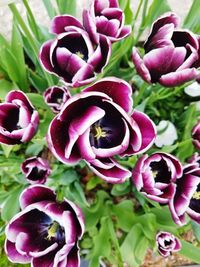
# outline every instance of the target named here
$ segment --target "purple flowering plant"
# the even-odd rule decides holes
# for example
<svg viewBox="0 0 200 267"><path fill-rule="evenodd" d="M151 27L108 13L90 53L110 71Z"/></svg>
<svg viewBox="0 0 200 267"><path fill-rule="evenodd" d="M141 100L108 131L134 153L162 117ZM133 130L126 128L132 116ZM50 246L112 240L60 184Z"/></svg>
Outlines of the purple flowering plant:
<svg viewBox="0 0 200 267"><path fill-rule="evenodd" d="M185 18L174 13L174 7L166 1L98 0L78 1L42 0L42 18L48 18L47 28L38 18L31 1L23 0L17 4L13 1L9 1L8 7L13 16L11 37L0 32L0 244L0 266L65 267L83 267L116 266L120 267L159 266L158 262L172 266L183 264L183 255L187 262L200 264L200 127L199 94L186 94L185 88L200 80L200 30L198 0L193 0ZM27 19L23 15L20 8L24 8ZM169 125L173 127L174 131L169 131Z"/></svg>

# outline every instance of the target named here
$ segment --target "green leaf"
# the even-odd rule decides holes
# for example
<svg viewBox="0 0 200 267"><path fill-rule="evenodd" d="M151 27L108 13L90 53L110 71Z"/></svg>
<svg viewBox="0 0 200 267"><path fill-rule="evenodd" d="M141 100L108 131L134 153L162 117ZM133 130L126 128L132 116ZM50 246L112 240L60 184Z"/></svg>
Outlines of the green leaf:
<svg viewBox="0 0 200 267"><path fill-rule="evenodd" d="M76 0L56 0L57 4L60 14L66 14L66 13L70 15L76 16Z"/></svg>
<svg viewBox="0 0 200 267"><path fill-rule="evenodd" d="M1 218L5 221L7 222L8 221L20 210L19 201L19 197L23 189L23 187L19 187L18 185L18 187L11 191L8 197L3 205L2 211L1 214Z"/></svg>
<svg viewBox="0 0 200 267"><path fill-rule="evenodd" d="M8 158L14 146L12 145L1 144L1 147L3 151L6 158Z"/></svg>
<svg viewBox="0 0 200 267"><path fill-rule="evenodd" d="M78 180L79 177L77 172L73 169L70 169L66 171L60 176L59 183L60 185L64 185L67 186L74 182L74 181Z"/></svg>
<svg viewBox="0 0 200 267"><path fill-rule="evenodd" d="M132 24L133 20L133 14L131 6L131 4L130 0L128 0L126 6L125 11L124 9L125 19L125 24Z"/></svg>
<svg viewBox="0 0 200 267"><path fill-rule="evenodd" d="M181 240L182 248L179 252L179 254L180 254L188 258L189 259L190 259L194 262L200 264L200 249L196 247L192 244L183 240Z"/></svg>
<svg viewBox="0 0 200 267"><path fill-rule="evenodd" d="M130 267L135 267L139 266L142 262L147 250L149 242L148 241L145 237L143 233L142 226L139 224L135 224L127 235L120 248L123 259Z"/></svg>
<svg viewBox="0 0 200 267"><path fill-rule="evenodd" d="M43 0L43 3L45 7L50 18L51 19L53 19L54 16L56 16L56 12L51 2L51 0Z"/></svg>
<svg viewBox="0 0 200 267"><path fill-rule="evenodd" d="M200 30L200 24L199 7L199 0L193 0L193 2L189 11L185 19L183 24L184 28L185 28L189 29L195 33L199 34Z"/></svg>
<svg viewBox="0 0 200 267"><path fill-rule="evenodd" d="M90 191L91 190L93 189L98 185L103 183L102 179L98 178L100 177L94 176L91 178L90 179L86 185L86 190Z"/></svg>
<svg viewBox="0 0 200 267"><path fill-rule="evenodd" d="M39 108L45 109L49 109L49 108L45 102L43 96L36 93L28 93L26 94L28 98L29 98L31 102L34 106L34 107Z"/></svg>
<svg viewBox="0 0 200 267"><path fill-rule="evenodd" d="M86 199L85 196L83 189L79 182L80 181L76 181L72 184L70 184L68 192L69 196L80 205L82 206L83 204L88 207L89 205L89 204Z"/></svg>
<svg viewBox="0 0 200 267"><path fill-rule="evenodd" d="M36 156L43 150L45 145L46 145L46 140L44 139L34 139L33 143L34 141L34 143L29 145L26 150L26 155L32 156Z"/></svg>
<svg viewBox="0 0 200 267"><path fill-rule="evenodd" d="M96 195L96 200L94 204L90 205L90 208L87 208L83 209L83 210L85 217L86 229L89 229L93 227L98 223L100 219L106 212L106 206L105 202L108 198L109 200L109 195L104 191L98 191Z"/></svg>
<svg viewBox="0 0 200 267"><path fill-rule="evenodd" d="M113 185L113 187L111 191L111 194L114 196L121 196L126 194L130 192L131 188L130 183L130 181L127 181L121 184L119 184Z"/></svg>
<svg viewBox="0 0 200 267"><path fill-rule="evenodd" d="M143 26L147 27L152 25L153 21L155 21L159 16L168 11L171 11L171 9L167 1L153 0L153 1L150 7L149 8L147 15L145 19L145 25Z"/></svg>
<svg viewBox="0 0 200 267"><path fill-rule="evenodd" d="M12 83L4 79L0 79L0 97L1 99L5 99L5 97L9 91L11 91L14 87Z"/></svg>
<svg viewBox="0 0 200 267"><path fill-rule="evenodd" d="M124 201L116 205L113 205L112 207L112 211L113 213L116 217L119 228L125 231L126 232L128 232L131 228L135 222L136 215L134 214L133 203L131 200L124 200Z"/></svg>
<svg viewBox="0 0 200 267"><path fill-rule="evenodd" d="M191 225L192 225L193 232L195 236L199 243L200 241L200 225L194 221L191 221Z"/></svg>
<svg viewBox="0 0 200 267"><path fill-rule="evenodd" d="M18 65L18 71L20 76L19 79L19 88L24 91L27 91L29 88L27 77L27 74L25 61L23 49L23 43L21 35L16 25L18 24L14 21L13 25L12 34L11 46L12 54L14 55Z"/></svg>
<svg viewBox="0 0 200 267"><path fill-rule="evenodd" d="M40 92L44 92L45 90L48 86L47 81L42 77L34 71L33 72L30 68L28 71L28 73L29 79L33 87L39 91Z"/></svg>
<svg viewBox="0 0 200 267"><path fill-rule="evenodd" d="M97 264L99 260L100 256L108 258L111 252L110 235L108 225L108 220L110 220L106 217L103 217L101 220L100 230L96 236L94 236L93 241L95 245L91 251L89 255L89 258L92 259L90 263L90 266L93 267L95 266L100 267Z"/></svg>

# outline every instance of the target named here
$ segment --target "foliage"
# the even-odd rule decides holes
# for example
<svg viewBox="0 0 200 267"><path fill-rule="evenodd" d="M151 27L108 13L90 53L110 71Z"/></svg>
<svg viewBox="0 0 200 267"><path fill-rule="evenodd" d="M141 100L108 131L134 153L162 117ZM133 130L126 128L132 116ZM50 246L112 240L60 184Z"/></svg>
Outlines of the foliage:
<svg viewBox="0 0 200 267"><path fill-rule="evenodd" d="M80 244L82 251L82 256L89 260L90 267L98 267L100 260L121 267L125 261L130 267L137 267L142 263L148 246L155 250L155 236L158 230L170 231L179 237L185 232L192 228L198 246L182 240L182 249L180 253L195 262L200 263L199 251L200 233L199 225L188 220L188 224L180 229L173 222L168 210L158 204L148 200L138 193L130 181L117 185L111 185L104 182L88 170L84 161L72 167L60 163L48 152L45 137L49 124L53 117L53 113L45 103L42 94L48 86L59 84L58 78L45 72L40 65L38 58L39 49L43 42L51 37L46 28L40 26L35 19L27 0L22 0L26 10L28 25L24 21L17 8L16 4L12 3L9 6L14 18L13 20L12 37L10 41L6 40L4 36L0 33L0 97L2 102L6 95L13 87L25 92L40 114L40 123L39 130L31 142L25 145L17 145L13 146L1 145L0 156L0 202L1 206L0 237L0 266L13 266L7 259L3 252L4 234L5 225L19 210L18 198L23 189L28 186L20 170L20 165L26 157L36 155L42 155L49 159L53 170L47 184L56 190L59 201L66 197L79 205L83 210L85 216L86 228L84 237ZM125 13L126 23L132 25L134 35L129 37L124 40L113 45L112 56L108 65L98 78L105 76L117 76L129 82L135 92L134 97L134 107L141 111L145 111L157 125L161 119L170 120L177 127L178 139L176 143L170 146L159 149L154 146L148 153L157 151L172 152L183 162L193 154L194 150L191 139L191 130L200 115L195 102L200 100L199 96L194 99L184 94L183 90L185 86L167 89L159 85L147 85L136 73L130 58L132 46L141 44L141 37L144 31L148 30L154 20L160 15L172 9L166 1L155 1L140 0L138 6L133 10L131 6L131 1L118 1ZM49 0L42 0L50 18L58 14L76 14L77 1L67 1L57 0L55 5ZM194 1L184 21L185 27L199 33L199 19L198 0ZM120 159L120 163L131 169L137 160L137 155L126 159ZM135 25L139 17L143 17L138 28Z"/></svg>

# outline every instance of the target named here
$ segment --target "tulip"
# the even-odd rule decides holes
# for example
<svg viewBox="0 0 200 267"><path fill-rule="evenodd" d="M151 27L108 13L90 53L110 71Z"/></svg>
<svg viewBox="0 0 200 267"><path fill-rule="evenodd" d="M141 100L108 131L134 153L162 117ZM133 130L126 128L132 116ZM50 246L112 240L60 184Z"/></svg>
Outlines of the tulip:
<svg viewBox="0 0 200 267"><path fill-rule="evenodd" d="M198 149L200 149L200 122L199 122L193 127L192 132L192 137L194 146Z"/></svg>
<svg viewBox="0 0 200 267"><path fill-rule="evenodd" d="M132 60L139 75L148 83L155 83L157 82L166 87L172 87L181 85L198 77L199 73L197 69L199 66L199 46L198 37L188 30L176 29L178 25L179 19L174 13L167 13L154 22L149 36L144 45L145 54L142 60L136 48L134 46L132 53Z"/></svg>
<svg viewBox="0 0 200 267"><path fill-rule="evenodd" d="M177 181L176 185L176 189L173 194L173 196L169 202L169 206L174 222L179 225L182 225L186 223L185 216L187 214L194 220L199 223L200 223L200 208L199 210L200 204L200 167L199 160L200 158L198 154L196 154L190 159L189 160L189 164L185 165L183 169L183 176Z"/></svg>
<svg viewBox="0 0 200 267"><path fill-rule="evenodd" d="M32 157L27 159L22 163L21 168L22 172L25 176L27 180L30 184L42 184L46 182L48 176L50 175L51 171L48 161L39 157Z"/></svg>
<svg viewBox="0 0 200 267"><path fill-rule="evenodd" d="M35 267L48 266L54 266L79 267L80 265L79 251L77 242L82 237L84 229L84 224L82 212L74 203L66 199L61 202L57 202L55 193L49 188L42 185L32 185L23 191L20 197L20 201L21 211L13 217L7 226L6 231L5 251L10 261L14 263L31 263L31 266Z"/></svg>
<svg viewBox="0 0 200 267"><path fill-rule="evenodd" d="M64 80L65 84L70 86L75 87L81 86L92 82L95 78L96 73L100 73L105 65L107 65L111 52L111 44L108 38L104 36L100 37L98 44L94 44L85 30L79 21L73 17L66 15L58 16L53 19L51 29L52 33L56 34L56 38L54 40L50 40L44 43L40 51L40 61L45 70L56 75Z"/></svg>
<svg viewBox="0 0 200 267"><path fill-rule="evenodd" d="M111 42L115 42L120 40L130 35L131 31L131 26L124 26L125 18L124 12L120 8L117 0L93 0L91 5L90 10L85 10L83 13L83 23L92 40L97 44L101 35L103 35L109 38Z"/></svg>
<svg viewBox="0 0 200 267"><path fill-rule="evenodd" d="M47 105L51 108L54 113L59 113L62 108L64 104L70 97L70 93L68 89L64 87L60 87L54 86L53 87L47 88L44 93L44 99Z"/></svg>
<svg viewBox="0 0 200 267"><path fill-rule="evenodd" d="M156 244L159 252L161 256L166 257L170 256L172 252L176 252L180 250L181 248L181 244L179 240L172 234L168 232L162 232L164 231L160 232L156 235Z"/></svg>
<svg viewBox="0 0 200 267"><path fill-rule="evenodd" d="M13 90L7 94L6 98L4 103L0 104L0 143L11 145L19 144L27 142L31 140L36 133L38 127L39 121L39 117L38 113L34 108L25 94L21 91Z"/></svg>
<svg viewBox="0 0 200 267"><path fill-rule="evenodd" d="M163 204L167 204L174 193L176 180L182 176L182 166L178 159L168 153L164 153L160 152L161 153L155 153L149 156L144 154L138 161L133 169L132 175L132 179L138 191L141 191L144 195L150 199Z"/></svg>
<svg viewBox="0 0 200 267"><path fill-rule="evenodd" d="M141 112L137 111L132 111L132 89L128 83L120 79L112 77L100 80L93 85L85 89L79 94L73 96L66 102L61 111L53 120L50 125L47 136L49 147L53 154L62 162L66 164L73 164L77 163L82 159L86 161L89 166L98 176L107 181L113 183L121 183L130 176L131 172L119 164L114 157L118 156L122 157L137 154L147 150L153 144L155 137L155 126L148 116Z"/></svg>

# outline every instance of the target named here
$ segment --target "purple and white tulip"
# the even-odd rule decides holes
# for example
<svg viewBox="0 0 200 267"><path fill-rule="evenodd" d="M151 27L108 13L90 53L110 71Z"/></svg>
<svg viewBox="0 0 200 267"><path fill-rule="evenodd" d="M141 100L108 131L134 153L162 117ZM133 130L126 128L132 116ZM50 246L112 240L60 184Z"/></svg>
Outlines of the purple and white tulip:
<svg viewBox="0 0 200 267"><path fill-rule="evenodd" d="M93 0L91 5L90 10L84 10L83 15L83 23L85 28L94 42L97 43L99 42L100 35L103 35L109 38L111 42L115 42L120 40L130 35L131 31L131 26L124 26L125 18L124 12L120 8L117 0Z"/></svg>
<svg viewBox="0 0 200 267"><path fill-rule="evenodd" d="M155 21L153 25L149 36L144 45L145 54L142 60L136 48L134 46L132 53L132 60L139 75L148 83L155 83L157 82L166 87L172 87L180 85L197 78L199 74L197 67L199 67L199 46L198 37L188 30L176 29L178 25L179 19L174 13L167 13Z"/></svg>
<svg viewBox="0 0 200 267"><path fill-rule="evenodd" d="M176 185L176 189L169 203L169 206L174 222L179 225L182 225L186 223L185 219L185 215L186 213L194 220L199 223L200 223L200 163L199 165L200 160L200 156L196 153L189 161L190 163L183 167L183 176L179 179L177 180Z"/></svg>
<svg viewBox="0 0 200 267"><path fill-rule="evenodd" d="M0 143L9 145L13 145L27 142L31 140L36 133L38 127L39 121L39 117L38 113L34 108L25 94L21 91L17 90L13 90L7 94L6 98L4 103L0 104Z"/></svg>
<svg viewBox="0 0 200 267"><path fill-rule="evenodd" d="M67 88L63 87L53 86L54 87L47 88L44 93L44 99L46 104L51 108L54 113L59 113L62 108L64 104L70 97L71 96L69 91Z"/></svg>
<svg viewBox="0 0 200 267"><path fill-rule="evenodd" d="M48 176L50 175L51 171L48 161L39 157L32 157L27 159L22 163L21 168L22 172L25 176L27 180L30 184L42 184L46 182Z"/></svg>
<svg viewBox="0 0 200 267"><path fill-rule="evenodd" d="M200 122L199 122L193 127L192 132L192 137L194 146L198 149L200 149Z"/></svg>
<svg viewBox="0 0 200 267"><path fill-rule="evenodd" d="M150 199L163 204L167 204L174 193L176 180L182 176L182 166L178 159L173 156L169 154L160 152L161 153L155 153L150 156L144 155L138 160L133 170L132 175L132 179L138 191L141 191L144 195Z"/></svg>
<svg viewBox="0 0 200 267"><path fill-rule="evenodd" d="M78 240L82 237L84 229L84 222L81 210L73 203L66 199L61 202L57 202L55 193L49 188L42 185L33 185L23 191L20 197L20 205L22 210L12 218L6 228L6 232L5 251L10 261L14 263L31 263L31 267L36 267L47 266L52 267L56 266L75 267L80 267L79 249L77 244Z"/></svg>
<svg viewBox="0 0 200 267"><path fill-rule="evenodd" d="M47 136L49 147L53 154L62 162L66 164L74 164L84 159L92 170L100 177L105 180L112 183L121 183L132 174L113 159L116 155L122 157L127 155L131 155L141 153L145 151L153 144L156 133L155 126L148 116L141 112L137 111L132 112L132 89L128 83L120 79L112 77L113 78L105 78L97 82L91 86L85 89L79 94L72 96L65 104L62 110L51 122Z"/></svg>
<svg viewBox="0 0 200 267"><path fill-rule="evenodd" d="M160 231L156 236L156 243L158 250L159 254L164 257L166 257L170 256L172 252L176 252L180 250L181 248L181 244L178 238L177 238L172 234L168 232L166 232Z"/></svg>
<svg viewBox="0 0 200 267"><path fill-rule="evenodd" d="M110 57L111 51L111 44L108 38L104 36L100 36L98 44L94 44L91 40L88 34L84 28L81 24L76 18L66 15L61 16L56 16L53 20L51 29L52 33L56 34L56 38L54 40L50 40L43 44L40 51L40 61L45 70L56 75L64 80L66 84L70 86L75 87L81 86L92 82L95 78L96 73L100 73L105 65L107 64Z"/></svg>

